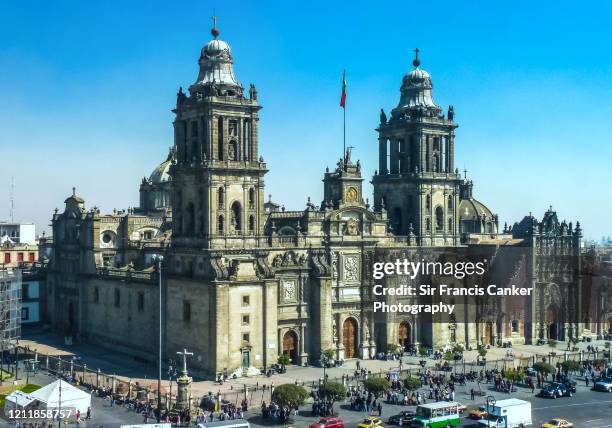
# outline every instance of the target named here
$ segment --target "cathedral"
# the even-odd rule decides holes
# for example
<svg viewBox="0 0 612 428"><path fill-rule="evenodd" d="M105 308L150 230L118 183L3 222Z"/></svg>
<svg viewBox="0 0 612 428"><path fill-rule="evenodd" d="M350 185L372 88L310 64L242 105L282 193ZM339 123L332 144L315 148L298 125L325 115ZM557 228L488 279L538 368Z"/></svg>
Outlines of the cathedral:
<svg viewBox="0 0 612 428"><path fill-rule="evenodd" d="M164 162L140 183L140 207L104 214L96 207L87 208L75 189L52 219L54 246L47 268L44 316L54 329L77 340L90 342L150 361L156 360L158 313L158 274L152 255L162 254L163 350L168 357L185 348L194 352L192 367L201 374L240 373L269 367L284 353L297 365L316 364L324 350L332 350L337 359L372 358L391 344L409 348L420 344L437 348L460 343L470 347L516 343L541 343L549 339L565 340L591 334L583 315L585 308L581 298L580 226L560 221L551 207L540 221L531 215L500 231L498 216L473 196L473 183L455 169L456 129L453 106L443 109L434 102L432 76L422 68L417 49L412 68L402 79L398 104L387 113L382 109L378 122L378 168L371 180L374 190L372 205L364 195L361 165L349 150L342 154L334 169L323 170L323 200L318 203L308 200L305 209L290 211L265 198L265 177L269 167L263 159L259 138L259 93L252 83L246 91L233 71L234 56L215 25L209 42L201 49L197 79L186 91L178 90L174 115L174 142ZM487 279L500 285L519 284L534 287L532 296L471 304L449 319L437 319L429 314L374 314L371 263L381 257L405 257L431 250L438 250L446 257L487 258L494 267ZM387 284L402 283L402 277L387 277Z"/></svg>

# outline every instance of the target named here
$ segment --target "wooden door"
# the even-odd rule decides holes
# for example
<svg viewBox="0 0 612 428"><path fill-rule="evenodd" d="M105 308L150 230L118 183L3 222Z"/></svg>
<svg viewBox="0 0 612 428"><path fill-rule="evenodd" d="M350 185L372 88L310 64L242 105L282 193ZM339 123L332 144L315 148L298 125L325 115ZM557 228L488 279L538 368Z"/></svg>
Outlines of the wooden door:
<svg viewBox="0 0 612 428"><path fill-rule="evenodd" d="M349 318L344 321L343 326L343 344L345 349L344 354L346 359L353 358L356 356L357 336L357 326L356 322L353 318Z"/></svg>
<svg viewBox="0 0 612 428"><path fill-rule="evenodd" d="M410 326L408 323L403 322L399 325L398 338L398 344L402 347L402 351L407 351L411 343Z"/></svg>
<svg viewBox="0 0 612 428"><path fill-rule="evenodd" d="M296 333L292 331L287 331L283 337L283 354L288 355L291 360L292 365L297 363L297 337Z"/></svg>

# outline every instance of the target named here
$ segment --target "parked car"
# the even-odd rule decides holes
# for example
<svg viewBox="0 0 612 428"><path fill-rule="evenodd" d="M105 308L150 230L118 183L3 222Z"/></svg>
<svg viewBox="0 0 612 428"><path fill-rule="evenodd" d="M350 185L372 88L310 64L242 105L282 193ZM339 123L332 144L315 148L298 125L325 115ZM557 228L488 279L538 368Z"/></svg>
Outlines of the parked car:
<svg viewBox="0 0 612 428"><path fill-rule="evenodd" d="M389 424L402 426L403 425L409 425L412 421L414 418L416 413L414 411L408 410L407 411L403 411L395 415L391 416L388 420Z"/></svg>
<svg viewBox="0 0 612 428"><path fill-rule="evenodd" d="M380 418L371 416L370 417L366 417L362 422L358 424L358 428L372 428L381 427L383 426L383 422Z"/></svg>
<svg viewBox="0 0 612 428"><path fill-rule="evenodd" d="M604 377L597 380L594 385L592 389L607 392L612 392L612 377L608 377L608 378Z"/></svg>
<svg viewBox="0 0 612 428"><path fill-rule="evenodd" d="M344 424L342 420L338 417L322 417L318 422L314 423L309 426L311 428L344 428Z"/></svg>
<svg viewBox="0 0 612 428"><path fill-rule="evenodd" d="M542 397L553 398L553 399L565 396L571 397L573 392L569 389L563 384L559 383L552 383L542 388L539 395Z"/></svg>
<svg viewBox="0 0 612 428"><path fill-rule="evenodd" d="M469 417L473 419L482 419L487 417L488 416L488 412L486 410L485 406L480 406L480 407L472 409L469 414Z"/></svg>
<svg viewBox="0 0 612 428"><path fill-rule="evenodd" d="M568 379L566 379L561 382L570 392L575 393L577 392L576 386L576 382Z"/></svg>
<svg viewBox="0 0 612 428"><path fill-rule="evenodd" d="M542 423L542 428L573 428L573 423L569 422L566 420L559 418L554 418L547 422L543 424Z"/></svg>

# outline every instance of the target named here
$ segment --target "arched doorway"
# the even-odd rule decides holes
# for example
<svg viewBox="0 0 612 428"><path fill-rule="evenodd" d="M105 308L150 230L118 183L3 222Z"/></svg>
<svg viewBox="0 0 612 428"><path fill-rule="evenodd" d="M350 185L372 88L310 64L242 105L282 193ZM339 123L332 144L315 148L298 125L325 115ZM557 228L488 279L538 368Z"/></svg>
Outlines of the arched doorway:
<svg viewBox="0 0 612 428"><path fill-rule="evenodd" d="M399 324L398 337L398 342L401 347L403 351L409 351L410 346L412 342L411 337L411 328L408 322L403 322Z"/></svg>
<svg viewBox="0 0 612 428"><path fill-rule="evenodd" d="M546 313L545 323L547 328L548 339L552 339L557 340L559 334L557 320L557 313L556 309L552 304L547 308Z"/></svg>
<svg viewBox="0 0 612 428"><path fill-rule="evenodd" d="M294 331L290 330L284 334L283 339L283 345L282 351L284 355L288 355L291 360L291 364L297 364L298 360L297 358L298 342L297 334Z"/></svg>
<svg viewBox="0 0 612 428"><path fill-rule="evenodd" d="M493 329L493 323L489 321L485 323L484 339L483 344L488 345L493 345L493 336L494 338Z"/></svg>
<svg viewBox="0 0 612 428"><path fill-rule="evenodd" d="M343 324L343 337L344 355L346 359L353 358L357 355L356 350L358 342L358 332L357 323L355 319L351 318L347 318Z"/></svg>

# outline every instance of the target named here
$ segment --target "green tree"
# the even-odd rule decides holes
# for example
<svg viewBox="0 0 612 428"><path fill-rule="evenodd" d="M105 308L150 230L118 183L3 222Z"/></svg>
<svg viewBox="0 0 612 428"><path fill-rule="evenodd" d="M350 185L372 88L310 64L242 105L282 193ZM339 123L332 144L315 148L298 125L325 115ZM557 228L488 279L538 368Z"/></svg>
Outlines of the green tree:
<svg viewBox="0 0 612 428"><path fill-rule="evenodd" d="M485 358L487 354L488 351L483 347L481 348L480 348L478 352L480 356L480 357Z"/></svg>
<svg viewBox="0 0 612 428"><path fill-rule="evenodd" d="M453 349L454 352L459 353L463 353L464 351L464 346L461 344L456 344Z"/></svg>
<svg viewBox="0 0 612 428"><path fill-rule="evenodd" d="M377 398L386 392L390 389L390 382L385 378L378 378L370 377L364 381L364 386L367 391L373 394Z"/></svg>
<svg viewBox="0 0 612 428"><path fill-rule="evenodd" d="M273 401L274 401L281 406L286 406L290 408L294 408L299 406L303 404L307 398L308 394L307 390L303 387L298 385L292 384L284 384L275 388L272 397Z"/></svg>
<svg viewBox="0 0 612 428"><path fill-rule="evenodd" d="M425 346L420 345L418 349L420 357L426 357L427 355L427 348L426 350Z"/></svg>
<svg viewBox="0 0 612 428"><path fill-rule="evenodd" d="M557 345L557 341L553 339L549 339L551 340L548 340L548 345L553 349L555 349Z"/></svg>
<svg viewBox="0 0 612 428"><path fill-rule="evenodd" d="M336 382L326 382L319 388L320 395L328 400L333 402L340 401L344 399L346 394L346 389L344 385L340 383Z"/></svg>
<svg viewBox="0 0 612 428"><path fill-rule="evenodd" d="M322 352L322 353L325 358L329 361L331 361L335 360L335 351L332 349L327 349Z"/></svg>
<svg viewBox="0 0 612 428"><path fill-rule="evenodd" d="M444 355L444 360L448 362L452 361L453 359L453 353L450 351L446 351Z"/></svg>
<svg viewBox="0 0 612 428"><path fill-rule="evenodd" d="M544 362L537 362L533 365L533 369L545 375L547 375L555 372L555 368L551 364Z"/></svg>
<svg viewBox="0 0 612 428"><path fill-rule="evenodd" d="M387 352L390 353L395 353L399 352L400 345L392 343L388 343L386 347Z"/></svg>
<svg viewBox="0 0 612 428"><path fill-rule="evenodd" d="M562 361L561 365L564 371L567 372L575 372L580 370L581 369L581 365L579 361L572 360L568 360L563 362Z"/></svg>
<svg viewBox="0 0 612 428"><path fill-rule="evenodd" d="M409 376L403 380L404 387L409 390L411 391L419 389L421 386L421 382L418 378L410 376Z"/></svg>
<svg viewBox="0 0 612 428"><path fill-rule="evenodd" d="M283 371L284 371L286 366L292 363L290 356L286 354L282 354L278 356L278 364L281 365Z"/></svg>
<svg viewBox="0 0 612 428"><path fill-rule="evenodd" d="M523 370L517 369L509 369L505 371L504 372L504 376L508 381L521 382L525 379L525 374Z"/></svg>

